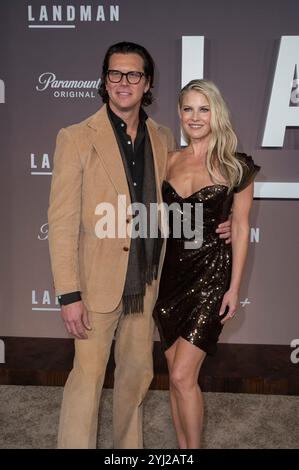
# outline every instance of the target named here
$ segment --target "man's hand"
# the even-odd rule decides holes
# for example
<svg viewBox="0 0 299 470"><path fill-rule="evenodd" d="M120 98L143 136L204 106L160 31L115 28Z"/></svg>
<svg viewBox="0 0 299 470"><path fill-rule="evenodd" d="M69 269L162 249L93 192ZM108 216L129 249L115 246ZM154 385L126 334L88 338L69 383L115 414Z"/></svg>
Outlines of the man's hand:
<svg viewBox="0 0 299 470"><path fill-rule="evenodd" d="M224 239L226 244L231 243L231 215L230 215L228 220L223 223L219 224L215 232L219 234L219 238Z"/></svg>
<svg viewBox="0 0 299 470"><path fill-rule="evenodd" d="M61 305L61 315L68 333L74 336L79 339L87 339L87 335L85 330L91 330L91 326L89 322L88 313L82 301L81 300L67 305Z"/></svg>

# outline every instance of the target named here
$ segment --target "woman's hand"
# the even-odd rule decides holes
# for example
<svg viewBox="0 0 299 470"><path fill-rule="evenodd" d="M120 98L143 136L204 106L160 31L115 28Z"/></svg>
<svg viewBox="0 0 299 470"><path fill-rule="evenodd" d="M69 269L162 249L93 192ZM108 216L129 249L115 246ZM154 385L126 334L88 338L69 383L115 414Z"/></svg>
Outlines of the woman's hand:
<svg viewBox="0 0 299 470"><path fill-rule="evenodd" d="M225 294L223 298L222 304L220 309L219 316L224 315L225 311L228 310L226 315L222 318L221 323L222 324L223 324L228 320L232 319L234 316L236 312L238 305L238 291L231 289L229 289Z"/></svg>
<svg viewBox="0 0 299 470"><path fill-rule="evenodd" d="M232 232L231 234L232 226L232 216L230 215L228 219L224 222L218 225L217 230L216 228L216 233L218 233L220 239L225 239L225 243L227 244L231 243L231 238Z"/></svg>

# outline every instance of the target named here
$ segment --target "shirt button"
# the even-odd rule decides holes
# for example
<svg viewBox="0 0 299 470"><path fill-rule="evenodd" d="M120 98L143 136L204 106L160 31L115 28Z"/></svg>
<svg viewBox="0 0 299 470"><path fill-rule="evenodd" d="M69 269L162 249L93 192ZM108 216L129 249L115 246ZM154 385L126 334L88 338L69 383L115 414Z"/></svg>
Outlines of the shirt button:
<svg viewBox="0 0 299 470"><path fill-rule="evenodd" d="M129 250L129 248L125 246L124 248L123 246L123 251L128 252Z"/></svg>
<svg viewBox="0 0 299 470"><path fill-rule="evenodd" d="M128 144L131 144L131 141L127 141Z"/></svg>
<svg viewBox="0 0 299 470"><path fill-rule="evenodd" d="M134 184L132 185L137 186L137 183L135 182L132 183Z"/></svg>
<svg viewBox="0 0 299 470"><path fill-rule="evenodd" d="M135 161L132 161L132 165L135 165Z"/></svg>
<svg viewBox="0 0 299 470"><path fill-rule="evenodd" d="M121 127L124 127L126 125L123 123L121 123Z"/></svg>

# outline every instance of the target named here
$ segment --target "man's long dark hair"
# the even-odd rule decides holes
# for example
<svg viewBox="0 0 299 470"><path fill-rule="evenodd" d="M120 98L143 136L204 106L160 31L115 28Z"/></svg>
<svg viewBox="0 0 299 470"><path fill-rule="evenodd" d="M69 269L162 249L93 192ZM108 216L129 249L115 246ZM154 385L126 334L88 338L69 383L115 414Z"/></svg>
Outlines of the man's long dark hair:
<svg viewBox="0 0 299 470"><path fill-rule="evenodd" d="M147 50L142 46L135 43L129 42L120 42L109 47L104 58L102 68L101 83L98 92L102 99L104 103L108 103L109 99L105 84L109 63L110 58L113 54L118 53L124 54L133 53L137 54L143 59L144 67L144 72L145 76L149 81L150 88L143 96L141 104L143 106L147 106L151 104L154 99L151 90L153 88L154 76L154 71L155 65L153 60L151 56Z"/></svg>

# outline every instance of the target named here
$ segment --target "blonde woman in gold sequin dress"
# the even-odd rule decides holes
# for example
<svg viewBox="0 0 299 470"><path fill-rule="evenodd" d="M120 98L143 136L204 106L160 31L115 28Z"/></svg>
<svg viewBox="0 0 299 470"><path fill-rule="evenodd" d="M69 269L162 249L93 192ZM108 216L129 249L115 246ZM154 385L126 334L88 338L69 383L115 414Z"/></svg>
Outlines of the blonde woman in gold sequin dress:
<svg viewBox="0 0 299 470"><path fill-rule="evenodd" d="M231 125L226 105L218 89L212 82L205 80L193 80L182 89L179 98L179 114L183 133L188 143L187 147L172 153L169 158L167 180L163 184L163 197L167 204L177 203L183 213L183 204L189 203L193 209L197 203L203 203L203 242L199 249L186 249L184 236L177 238L173 236L174 228L170 226L170 232L160 285L159 296L153 313L165 351L169 370L171 407L179 448L200 448L203 414L202 394L198 384L198 378L202 364L207 354L213 354L224 323L234 317L238 303L238 293L247 252L249 231L249 214L253 197L253 180L260 167L254 164L252 158L244 154L236 153L237 139ZM228 218L232 208L232 241L229 245L215 233L216 226Z"/></svg>

